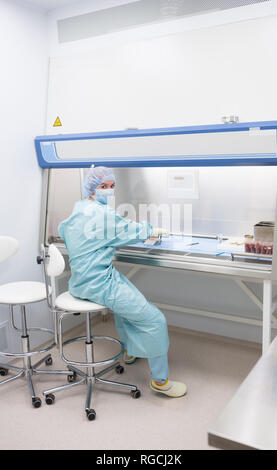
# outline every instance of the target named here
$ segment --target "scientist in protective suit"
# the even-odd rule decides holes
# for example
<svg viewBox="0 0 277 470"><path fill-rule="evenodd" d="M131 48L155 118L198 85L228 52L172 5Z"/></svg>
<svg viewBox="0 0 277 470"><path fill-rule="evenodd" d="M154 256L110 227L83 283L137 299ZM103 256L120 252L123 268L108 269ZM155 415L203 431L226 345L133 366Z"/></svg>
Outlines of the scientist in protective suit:
<svg viewBox="0 0 277 470"><path fill-rule="evenodd" d="M167 235L166 231L162 229L155 229L147 222L137 223L119 216L107 203L109 198L113 196L116 182L112 169L100 167L90 168L83 185L83 195L85 199L76 202L71 216L59 225L59 234L63 239L68 250L71 269L71 277L69 283L70 294L78 298L91 301L105 306L113 311L116 326L125 349L124 358L125 363L132 363L138 358L148 358L152 380L150 382L151 389L171 397L179 397L186 394L187 388L185 384L169 380L168 357L167 357L169 342L166 319L160 310L147 300L138 289L113 266L112 262L114 255L115 248L147 239L152 236Z"/></svg>

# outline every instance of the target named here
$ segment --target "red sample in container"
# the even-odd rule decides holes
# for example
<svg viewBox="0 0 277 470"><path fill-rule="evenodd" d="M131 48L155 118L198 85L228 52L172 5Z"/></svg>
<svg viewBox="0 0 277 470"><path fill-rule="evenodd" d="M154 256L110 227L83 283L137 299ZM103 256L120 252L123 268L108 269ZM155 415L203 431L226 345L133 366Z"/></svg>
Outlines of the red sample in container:
<svg viewBox="0 0 277 470"><path fill-rule="evenodd" d="M248 253L252 253L268 255L272 255L273 253L273 243L268 242L264 242L258 241L257 242L248 240L245 244L245 252Z"/></svg>
<svg viewBox="0 0 277 470"><path fill-rule="evenodd" d="M256 253L260 254L261 252L262 254L262 244L261 242L257 242L256 245Z"/></svg>

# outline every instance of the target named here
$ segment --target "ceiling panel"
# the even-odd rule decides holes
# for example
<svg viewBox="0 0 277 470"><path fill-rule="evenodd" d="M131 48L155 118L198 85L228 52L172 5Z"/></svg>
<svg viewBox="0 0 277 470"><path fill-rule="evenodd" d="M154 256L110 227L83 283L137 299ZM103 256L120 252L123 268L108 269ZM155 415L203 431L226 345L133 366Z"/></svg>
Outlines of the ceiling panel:
<svg viewBox="0 0 277 470"><path fill-rule="evenodd" d="M85 39L131 28L187 16L203 14L210 12L228 10L234 8L265 3L270 0L140 0L119 5L104 9L59 20L58 27L59 42L62 43Z"/></svg>
<svg viewBox="0 0 277 470"><path fill-rule="evenodd" d="M80 3L84 0L25 0L26 3L30 4L47 11L66 6L76 3Z"/></svg>
<svg viewBox="0 0 277 470"><path fill-rule="evenodd" d="M187 4L191 9L191 4L194 4L196 10L204 11L205 9L210 10L212 5L214 4L214 9L218 8L218 3L224 3L229 5L229 8L234 8L239 6L260 3L268 2L270 0L223 0L221 1L211 0L158 0L161 5L169 10L178 8L181 9L186 9ZM85 0L24 0L25 2L46 10L47 11L77 3L81 3ZM124 4L125 1L119 0L118 4ZM137 0L132 0L136 3L144 3ZM105 7L105 0L103 0L103 7ZM92 3L95 0L91 0ZM129 3L128 1L125 3Z"/></svg>

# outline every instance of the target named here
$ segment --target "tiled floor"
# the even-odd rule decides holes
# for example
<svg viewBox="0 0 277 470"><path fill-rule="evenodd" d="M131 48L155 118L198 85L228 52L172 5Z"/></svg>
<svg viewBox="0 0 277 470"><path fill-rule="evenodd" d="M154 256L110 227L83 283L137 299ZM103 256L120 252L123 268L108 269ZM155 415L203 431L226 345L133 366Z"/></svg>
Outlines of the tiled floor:
<svg viewBox="0 0 277 470"><path fill-rule="evenodd" d="M34 409L31 404L26 382L22 378L0 388L1 423L0 428L0 449L7 449L140 449L165 449L211 449L207 442L207 430L214 421L258 359L260 354L259 349L240 342L225 342L222 338L188 332L174 328L169 330L171 342L169 356L170 378L185 381L188 386L188 396L177 399L171 399L151 391L148 385L149 379L148 362L144 359L139 359L134 365L125 366L125 373L121 375L111 372L105 378L136 384L143 394L140 399L132 399L128 392L108 389L99 385L93 393L92 407L97 411L96 421L88 422L84 409L86 393L86 387L82 386L57 393L55 403L49 407L43 400L42 408ZM42 396L42 390L65 383L65 378L54 376L35 376L36 395ZM118 337L111 317L105 324L99 319L94 319L93 333ZM96 344L95 360L103 359L116 350L116 345L105 342ZM80 342L67 345L68 356L81 360L83 347ZM54 362L52 368L65 368L56 350L52 354ZM80 335L80 327L69 334L76 336Z"/></svg>

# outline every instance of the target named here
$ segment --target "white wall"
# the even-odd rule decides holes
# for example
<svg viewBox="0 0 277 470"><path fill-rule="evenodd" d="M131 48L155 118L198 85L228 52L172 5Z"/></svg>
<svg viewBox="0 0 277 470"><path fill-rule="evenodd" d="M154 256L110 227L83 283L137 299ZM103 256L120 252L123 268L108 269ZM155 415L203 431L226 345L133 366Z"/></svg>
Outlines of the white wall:
<svg viewBox="0 0 277 470"><path fill-rule="evenodd" d="M14 278L27 278L32 272L33 260L32 255L37 251L38 232L37 221L39 216L41 187L41 171L37 163L34 148L34 136L44 131L48 65L46 42L46 22L44 16L32 9L21 6L17 2L1 0L0 5L0 38L1 58L0 91L1 113L1 208L1 233L9 234L18 238L22 249L16 257L5 265L5 277ZM4 281L4 276L1 268L0 279Z"/></svg>
<svg viewBox="0 0 277 470"><path fill-rule="evenodd" d="M12 258L1 264L0 269L0 283L21 280L41 280L41 269L36 263L36 257L38 253L41 188L41 171L37 163L34 147L34 137L44 132L45 120L48 67L46 17L36 9L28 7L21 1L0 0L0 55L1 59L0 74L0 101L1 105L0 122L0 140L1 144L0 155L0 234L13 236L18 239L20 246L19 252ZM33 323L49 324L49 315L43 304L39 304L31 309ZM7 317L7 308L0 304L0 314L1 320ZM14 339L10 337L10 346L14 346Z"/></svg>

